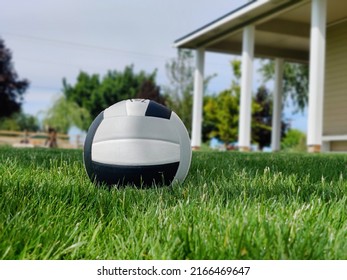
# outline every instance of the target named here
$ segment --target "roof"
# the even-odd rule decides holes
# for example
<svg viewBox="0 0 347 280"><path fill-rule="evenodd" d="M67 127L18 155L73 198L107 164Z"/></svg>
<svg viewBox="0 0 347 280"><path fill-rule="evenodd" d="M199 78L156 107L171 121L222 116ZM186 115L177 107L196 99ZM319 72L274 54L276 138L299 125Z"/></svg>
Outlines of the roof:
<svg viewBox="0 0 347 280"><path fill-rule="evenodd" d="M311 10L311 0L260 0L250 2L231 12L178 39L174 42L174 46L178 48L183 48L194 49L202 47L209 51L233 54L240 54L242 47L242 31L244 27L250 24L255 24L255 56L260 57L281 57L293 61L307 62L309 58L310 26ZM335 0L328 0L327 22L328 26L347 18L347 1Z"/></svg>

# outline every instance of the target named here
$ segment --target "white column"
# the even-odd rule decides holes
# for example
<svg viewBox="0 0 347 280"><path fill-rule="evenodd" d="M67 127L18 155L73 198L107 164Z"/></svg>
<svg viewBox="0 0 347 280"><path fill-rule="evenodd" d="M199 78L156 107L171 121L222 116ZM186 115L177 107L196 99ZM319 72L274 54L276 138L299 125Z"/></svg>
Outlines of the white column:
<svg viewBox="0 0 347 280"><path fill-rule="evenodd" d="M201 145L201 141L202 119L203 95L204 70L204 48L200 48L196 50L196 67L194 75L194 88L193 105L192 128L192 135L191 144L193 149L199 149Z"/></svg>
<svg viewBox="0 0 347 280"><path fill-rule="evenodd" d="M252 83L254 48L254 32L255 30L253 24L244 28L243 33L242 57L241 72L241 89L240 104L239 127L239 135L238 139L240 151L246 151L250 150L251 140L251 116L252 94Z"/></svg>
<svg viewBox="0 0 347 280"><path fill-rule="evenodd" d="M310 152L320 152L322 143L323 117L324 82L325 80L325 59L326 37L326 20L327 0L312 0L311 15L311 35L310 42L309 87L308 122L307 140L308 150Z"/></svg>
<svg viewBox="0 0 347 280"><path fill-rule="evenodd" d="M278 151L280 150L281 128L282 106L283 83L283 79L284 61L283 59L277 58L275 61L275 84L273 100L273 105L272 126L272 130L271 145L272 151Z"/></svg>

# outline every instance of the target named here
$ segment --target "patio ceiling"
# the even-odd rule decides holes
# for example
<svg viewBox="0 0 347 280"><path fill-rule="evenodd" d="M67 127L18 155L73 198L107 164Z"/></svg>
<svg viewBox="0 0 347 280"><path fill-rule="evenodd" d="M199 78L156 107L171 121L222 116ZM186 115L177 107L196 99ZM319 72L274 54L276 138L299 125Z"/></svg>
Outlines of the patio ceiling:
<svg viewBox="0 0 347 280"><path fill-rule="evenodd" d="M241 55L242 45L242 31L244 27L250 24L255 24L255 56L273 58L280 57L290 61L294 61L307 62L309 58L310 36L311 0L260 0L251 2L211 23L175 41L175 47L182 48L194 49L202 47L207 51ZM347 18L347 1L335 0L329 0L327 10L327 26L332 25Z"/></svg>

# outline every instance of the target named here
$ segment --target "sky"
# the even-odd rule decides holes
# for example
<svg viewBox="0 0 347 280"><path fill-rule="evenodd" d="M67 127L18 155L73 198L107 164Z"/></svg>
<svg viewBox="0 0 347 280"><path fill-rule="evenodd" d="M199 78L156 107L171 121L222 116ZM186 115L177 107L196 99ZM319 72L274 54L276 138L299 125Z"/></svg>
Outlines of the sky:
<svg viewBox="0 0 347 280"><path fill-rule="evenodd" d="M220 17L246 3L247 0L179 0L170 1L158 0L40 0L0 0L0 36L11 51L15 69L20 77L30 80L30 86L24 97L23 112L39 116L61 93L63 77L69 84L74 84L80 71L103 76L109 70L117 70L121 71L128 65L133 65L136 72L143 70L150 73L157 69L157 85L167 85L168 81L164 65L171 59L176 57L178 51L172 46L175 40ZM230 87L232 76L230 65L232 59L241 57L211 53L206 53L205 60L205 75L218 74L209 84L208 93L217 93ZM291 120L292 126L306 132L306 116L300 114L292 115L292 108L285 108L285 117ZM254 85L260 84L261 80L255 69Z"/></svg>

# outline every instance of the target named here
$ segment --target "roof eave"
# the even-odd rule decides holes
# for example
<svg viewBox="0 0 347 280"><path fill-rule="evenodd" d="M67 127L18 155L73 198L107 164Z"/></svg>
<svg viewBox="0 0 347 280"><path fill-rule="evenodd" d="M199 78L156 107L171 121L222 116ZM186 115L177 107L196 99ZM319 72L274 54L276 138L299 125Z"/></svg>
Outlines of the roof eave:
<svg viewBox="0 0 347 280"><path fill-rule="evenodd" d="M206 46L211 40L215 40L223 36L227 33L230 34L237 31L250 24L259 21L263 18L295 5L301 2L305 2L305 0L259 0L250 2L236 10L214 21L179 39L174 42L174 47L179 48L188 48L193 49Z"/></svg>

